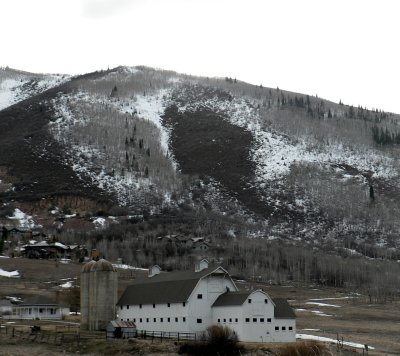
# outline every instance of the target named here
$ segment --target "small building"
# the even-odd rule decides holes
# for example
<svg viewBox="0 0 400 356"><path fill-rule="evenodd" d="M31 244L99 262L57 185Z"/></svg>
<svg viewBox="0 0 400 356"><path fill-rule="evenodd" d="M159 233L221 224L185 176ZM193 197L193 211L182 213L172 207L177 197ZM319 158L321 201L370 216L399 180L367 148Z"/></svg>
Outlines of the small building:
<svg viewBox="0 0 400 356"><path fill-rule="evenodd" d="M136 330L136 326L133 322L129 321L112 320L108 324L106 330L106 337L109 338L123 338L123 339L135 337L137 336Z"/></svg>
<svg viewBox="0 0 400 356"><path fill-rule="evenodd" d="M13 307L12 315L10 315L10 319L32 319L61 320L65 315L69 314L69 307L62 306L51 299L45 296L39 296L41 295L29 298L24 302L20 304Z"/></svg>

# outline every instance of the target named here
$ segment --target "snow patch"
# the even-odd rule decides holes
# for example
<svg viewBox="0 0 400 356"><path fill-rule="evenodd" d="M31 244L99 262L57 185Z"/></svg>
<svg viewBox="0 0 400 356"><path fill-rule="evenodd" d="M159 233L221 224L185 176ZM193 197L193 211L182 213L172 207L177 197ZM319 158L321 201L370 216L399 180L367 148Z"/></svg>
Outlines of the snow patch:
<svg viewBox="0 0 400 356"><path fill-rule="evenodd" d="M14 212L13 216L9 216L8 219L15 220L16 220L19 227L26 228L35 228L33 227L38 226L40 225L36 225L34 219L33 221L33 217L22 212L20 209L16 208L14 211Z"/></svg>
<svg viewBox="0 0 400 356"><path fill-rule="evenodd" d="M59 285L59 287L67 289L70 288L74 287L73 286L72 282L69 281L63 284Z"/></svg>
<svg viewBox="0 0 400 356"><path fill-rule="evenodd" d="M119 269L132 270L148 271L149 270L145 268L135 267L130 265L124 264L113 264L114 267Z"/></svg>
<svg viewBox="0 0 400 356"><path fill-rule="evenodd" d="M329 304L317 302L307 302L304 304L315 305L323 307L332 307L339 308L342 306L331 304Z"/></svg>
<svg viewBox="0 0 400 356"><path fill-rule="evenodd" d="M338 340L333 339L331 338L318 336L306 334L296 334L296 338L298 339L313 340L323 342L327 342L331 343L338 344ZM344 341L343 343L344 345L356 348L364 349L366 345L362 344L353 342ZM368 349L372 350L376 348L373 347L368 345Z"/></svg>
<svg viewBox="0 0 400 356"><path fill-rule="evenodd" d="M19 278L20 276L19 272L17 270L9 272L4 270L0 268L0 276L4 277L15 278Z"/></svg>

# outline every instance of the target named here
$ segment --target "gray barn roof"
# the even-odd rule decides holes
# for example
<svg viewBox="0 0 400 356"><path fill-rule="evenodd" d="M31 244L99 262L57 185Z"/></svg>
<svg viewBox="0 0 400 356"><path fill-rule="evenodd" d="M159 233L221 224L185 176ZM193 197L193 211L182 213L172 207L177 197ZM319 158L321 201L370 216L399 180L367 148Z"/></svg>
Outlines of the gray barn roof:
<svg viewBox="0 0 400 356"><path fill-rule="evenodd" d="M253 292L251 291L240 291L230 292L230 291L222 294L218 297L212 306L213 307L223 306L227 306L242 305L250 294Z"/></svg>
<svg viewBox="0 0 400 356"><path fill-rule="evenodd" d="M253 291L237 291L233 292L227 292L219 296L216 300L212 306L213 307L242 305ZM274 312L274 317L278 319L295 319L296 316L292 308L288 303L286 299L280 298L276 298L272 300L275 305Z"/></svg>
<svg viewBox="0 0 400 356"><path fill-rule="evenodd" d="M292 307L289 304L286 299L280 298L274 298L273 301L275 305L274 316L278 319L295 319L296 317Z"/></svg>
<svg viewBox="0 0 400 356"><path fill-rule="evenodd" d="M198 272L190 271L167 273L161 273L151 277L139 278L134 281L132 285L128 286L118 301L117 305L157 304L166 303L175 303L186 302L200 279L210 274L216 273L230 275L221 267L210 267Z"/></svg>

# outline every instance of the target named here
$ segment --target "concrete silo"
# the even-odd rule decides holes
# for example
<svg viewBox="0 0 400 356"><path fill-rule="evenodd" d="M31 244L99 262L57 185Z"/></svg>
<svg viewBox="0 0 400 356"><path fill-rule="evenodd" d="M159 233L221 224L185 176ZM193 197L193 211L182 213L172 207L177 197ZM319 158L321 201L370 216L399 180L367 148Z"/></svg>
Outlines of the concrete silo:
<svg viewBox="0 0 400 356"><path fill-rule="evenodd" d="M99 261L91 261L82 268L81 275L81 328L89 330L105 330L108 322L115 319L116 315L117 292L118 282L118 273L111 263L101 258Z"/></svg>

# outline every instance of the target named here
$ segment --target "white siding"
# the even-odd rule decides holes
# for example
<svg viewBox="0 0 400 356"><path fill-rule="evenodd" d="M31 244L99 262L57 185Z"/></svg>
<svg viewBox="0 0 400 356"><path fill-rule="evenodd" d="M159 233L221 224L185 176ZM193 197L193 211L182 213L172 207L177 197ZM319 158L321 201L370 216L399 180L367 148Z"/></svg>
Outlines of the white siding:
<svg viewBox="0 0 400 356"><path fill-rule="evenodd" d="M124 305L118 308L118 319L135 322L137 330L150 331L203 333L209 325L215 324L226 325L235 331L241 341L256 342L294 342L296 333L296 319L274 319L274 312L275 305L270 297L265 293L259 290L252 292L242 305L211 307L218 297L228 289L237 292L237 288L229 276L215 274L200 279L186 303L171 303L169 307L167 303L163 304L156 304L154 308L152 304L140 305ZM202 319L200 324L197 320Z"/></svg>
<svg viewBox="0 0 400 356"><path fill-rule="evenodd" d="M163 304L156 304L154 309L152 304L139 306L140 305L129 305L129 310L125 304L117 309L118 319L126 321L134 321L138 330L174 332L193 332L200 333L205 331L207 327L212 324L212 305L221 293L226 292L227 287L232 291L238 290L231 279L222 274L216 275L208 276L200 280L185 305L182 303L171 303L169 308L167 303ZM197 298L199 294L203 295L201 299ZM201 319L201 323L198 323L198 319Z"/></svg>
<svg viewBox="0 0 400 356"><path fill-rule="evenodd" d="M226 325L230 327L237 333L239 340L253 342L291 342L296 340L295 319L274 319L274 305L272 300L267 294L260 291L256 291L249 295L249 296L241 306L221 306L213 308L213 323L216 324ZM234 318L238 318L238 323L234 322ZM290 326L293 330L288 330ZM232 322L228 321L232 318ZM278 330L274 329L278 326ZM220 321L218 324L218 318Z"/></svg>
<svg viewBox="0 0 400 356"><path fill-rule="evenodd" d="M166 304L155 304L155 307L151 304L142 305L142 308L138 305L129 305L129 309L124 305L118 309L118 319L125 321L132 321L136 324L137 330L154 331L177 332L188 332L188 303L184 307L182 303L170 303L170 307Z"/></svg>

